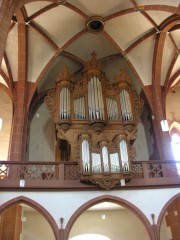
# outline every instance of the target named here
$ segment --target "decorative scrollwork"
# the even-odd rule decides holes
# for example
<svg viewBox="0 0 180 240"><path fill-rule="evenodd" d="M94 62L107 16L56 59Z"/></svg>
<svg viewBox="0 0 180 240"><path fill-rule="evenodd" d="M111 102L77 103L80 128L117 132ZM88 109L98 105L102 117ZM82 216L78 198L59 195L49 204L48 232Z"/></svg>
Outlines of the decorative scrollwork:
<svg viewBox="0 0 180 240"><path fill-rule="evenodd" d="M55 98L56 92L56 91L54 88L49 91L48 92L46 97L45 97L44 101L46 104L47 108L49 111L54 121L55 121L56 104Z"/></svg>
<svg viewBox="0 0 180 240"><path fill-rule="evenodd" d="M136 155L136 150L134 146L129 145L128 148L129 146L129 160L132 161L135 159Z"/></svg>
<svg viewBox="0 0 180 240"><path fill-rule="evenodd" d="M138 122L143 109L144 102L143 101L140 97L136 92L137 91L132 91L134 103L135 109L135 118L136 122Z"/></svg>
<svg viewBox="0 0 180 240"><path fill-rule="evenodd" d="M132 178L143 178L144 177L142 165L143 164L139 163L133 164L133 161L132 164L131 168L132 172Z"/></svg>
<svg viewBox="0 0 180 240"><path fill-rule="evenodd" d="M148 164L148 169L149 177L152 178L161 178L163 175L162 167L161 164L157 163L157 164L152 163L154 164Z"/></svg>
<svg viewBox="0 0 180 240"><path fill-rule="evenodd" d="M120 180L118 179L110 178L106 178L100 179L92 178L88 180L93 184L97 185L101 188L107 190L109 190L116 186L118 183L119 185Z"/></svg>
<svg viewBox="0 0 180 240"><path fill-rule="evenodd" d="M70 180L78 180L80 178L79 167L78 165L65 165L64 168L64 179L67 180L67 179Z"/></svg>

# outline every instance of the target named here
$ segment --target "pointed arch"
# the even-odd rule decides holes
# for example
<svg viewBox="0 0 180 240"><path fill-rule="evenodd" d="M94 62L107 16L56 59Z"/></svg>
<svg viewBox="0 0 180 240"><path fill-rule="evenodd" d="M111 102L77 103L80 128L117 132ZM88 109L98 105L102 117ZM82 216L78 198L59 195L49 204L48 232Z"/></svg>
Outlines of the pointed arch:
<svg viewBox="0 0 180 240"><path fill-rule="evenodd" d="M121 205L133 212L140 220L144 226L147 231L147 233L149 236L149 238L153 240L154 239L153 234L153 232L151 228L151 224L150 222L140 209L139 209L134 205L126 200L118 197L107 195L102 195L104 196L97 197L88 201L78 208L71 217L66 226L65 231L65 239L68 239L69 234L73 225L79 216L85 211L92 206L100 203L105 201Z"/></svg>
<svg viewBox="0 0 180 240"><path fill-rule="evenodd" d="M18 204L23 203L35 209L41 214L43 215L43 216L47 221L51 227L54 234L56 240L59 240L59 229L55 221L49 212L43 207L38 203L31 199L23 196L19 196L19 197L14 198L6 202L0 206L0 214L4 211L10 207L15 205Z"/></svg>
<svg viewBox="0 0 180 240"><path fill-rule="evenodd" d="M180 123L179 123L175 121L173 121L170 126L170 134L172 137L173 133L179 133L180 135Z"/></svg>
<svg viewBox="0 0 180 240"><path fill-rule="evenodd" d="M164 216L169 206L175 201L179 198L180 198L180 193L179 193L175 195L171 198L169 200L164 206L161 211L158 218L157 223L159 230L160 233L160 227Z"/></svg>

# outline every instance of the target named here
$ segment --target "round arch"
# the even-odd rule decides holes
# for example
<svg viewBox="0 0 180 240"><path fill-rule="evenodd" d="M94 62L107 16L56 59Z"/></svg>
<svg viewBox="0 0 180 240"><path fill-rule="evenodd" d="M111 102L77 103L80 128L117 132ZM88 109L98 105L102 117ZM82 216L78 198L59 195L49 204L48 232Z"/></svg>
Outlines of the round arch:
<svg viewBox="0 0 180 240"><path fill-rule="evenodd" d="M78 208L71 217L66 226L65 231L65 238L63 239L67 240L71 229L73 225L79 216L85 211L89 208L104 201L113 203L121 205L132 211L141 221L144 226L145 227L150 238L152 240L154 239L153 235L154 235L152 230L151 227L152 226L148 219L147 218L141 211L140 209L139 209L131 203L126 200L123 199L118 197L107 195L102 195L104 196L97 197L88 201Z"/></svg>
<svg viewBox="0 0 180 240"><path fill-rule="evenodd" d="M59 229L55 221L48 211L38 203L31 199L23 196L18 196L20 197L14 198L6 202L0 206L0 214L4 211L10 207L15 205L18 204L23 203L30 206L35 209L41 214L43 215L43 216L47 221L50 225L54 234L56 240L59 240Z"/></svg>

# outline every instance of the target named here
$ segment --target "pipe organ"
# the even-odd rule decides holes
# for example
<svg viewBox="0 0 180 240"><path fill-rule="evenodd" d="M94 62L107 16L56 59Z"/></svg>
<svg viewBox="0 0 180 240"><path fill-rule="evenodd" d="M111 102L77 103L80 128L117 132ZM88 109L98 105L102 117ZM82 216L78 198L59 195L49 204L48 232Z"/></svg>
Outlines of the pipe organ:
<svg viewBox="0 0 180 240"><path fill-rule="evenodd" d="M47 107L50 112L56 126L56 138L65 140L69 143L70 155L69 157L70 161L77 161L80 167L81 181L96 184L103 188L108 189L119 185L122 178L127 180L131 178L131 162L135 155L135 151L133 144L136 138L137 126L143 106L143 102L133 88L131 80L124 69L121 70L119 75L115 76L114 80L110 82L106 77L99 62L96 58L96 54L92 52L92 59L84 64L84 68L82 72L82 77L77 81L71 76L67 67L64 68L64 72L60 73L57 78L55 87L48 91L45 101ZM64 145L56 144L56 151L58 156L58 151L65 153L66 149L58 149L59 146L66 146ZM64 158L57 157L56 160L64 161Z"/></svg>

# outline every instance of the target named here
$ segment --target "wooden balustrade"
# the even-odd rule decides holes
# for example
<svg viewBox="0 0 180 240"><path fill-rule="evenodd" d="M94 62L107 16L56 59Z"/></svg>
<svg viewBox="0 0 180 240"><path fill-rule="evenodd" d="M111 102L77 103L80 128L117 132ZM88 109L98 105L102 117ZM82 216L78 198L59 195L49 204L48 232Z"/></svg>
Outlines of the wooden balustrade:
<svg viewBox="0 0 180 240"><path fill-rule="evenodd" d="M0 185L1 189L3 188L14 189L23 189L20 186L20 181L24 181L25 184L23 188L37 189L90 189L97 188L97 186L81 183L80 179L79 166L77 162L35 162L25 161L21 162L13 161L0 161ZM125 188L152 187L156 187L161 186L165 187L174 186L180 186L180 162L170 161L132 161L132 172L130 178L126 180L126 185L121 187L120 181L116 188Z"/></svg>

